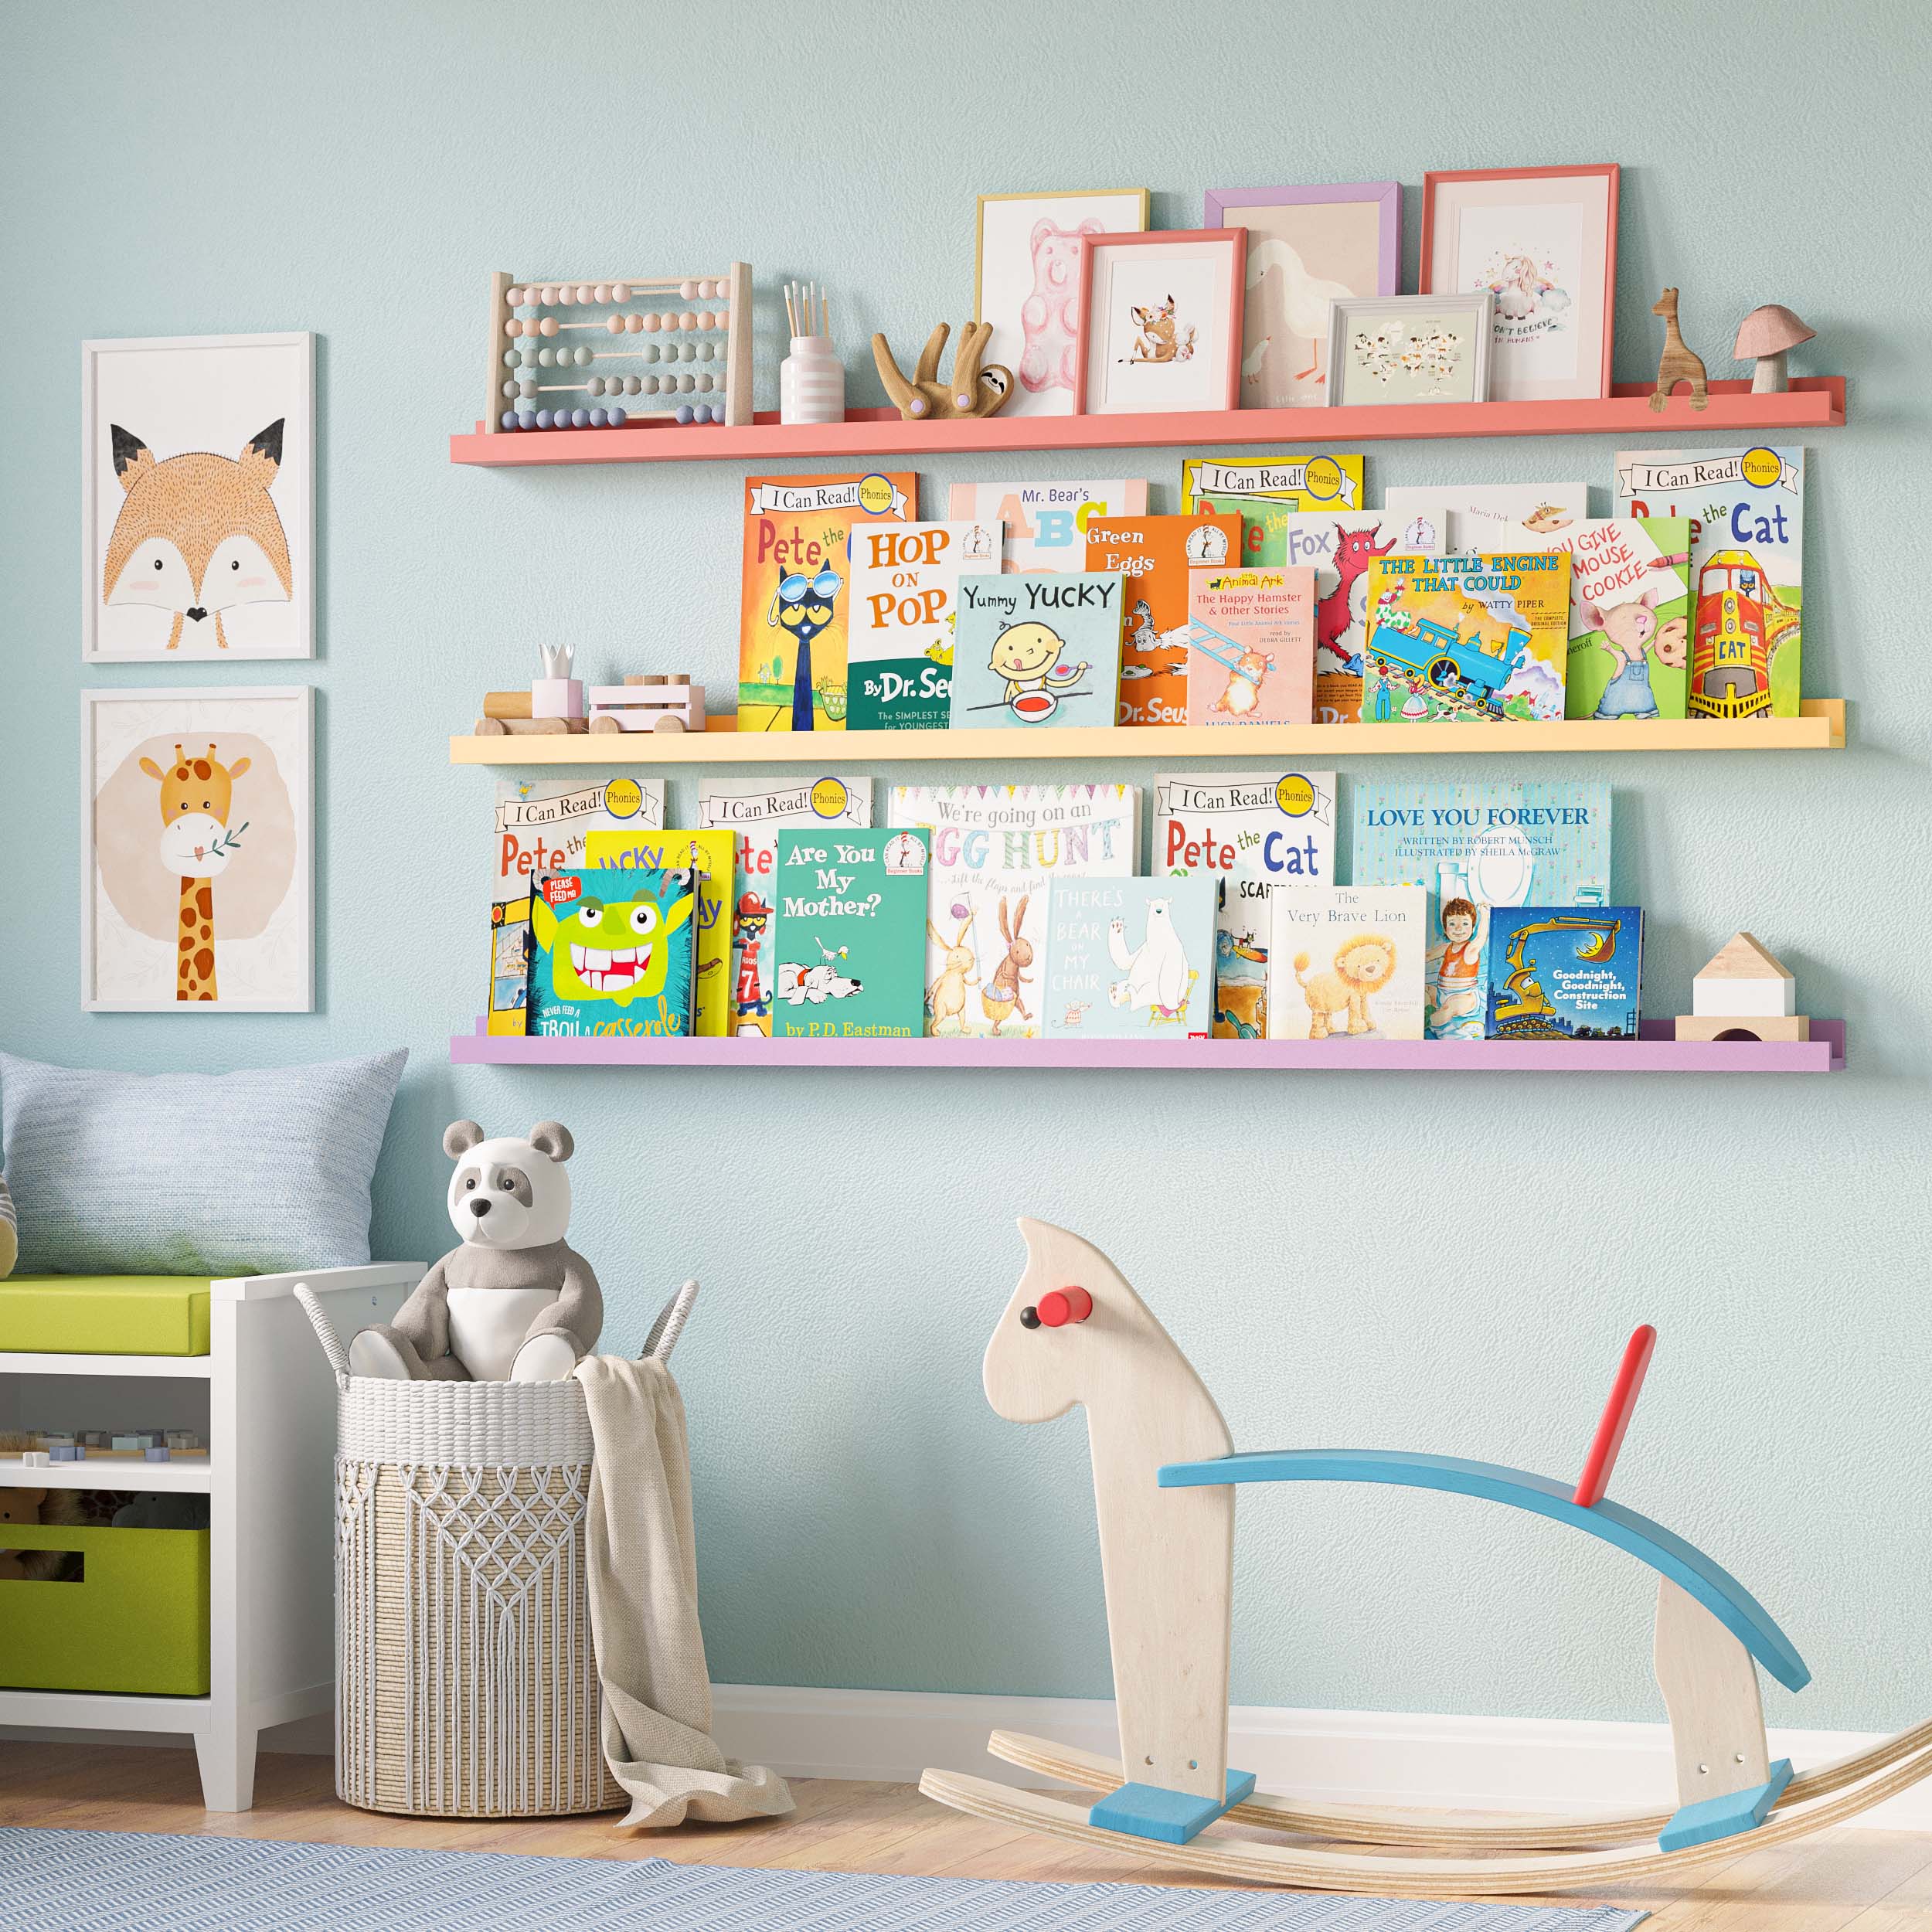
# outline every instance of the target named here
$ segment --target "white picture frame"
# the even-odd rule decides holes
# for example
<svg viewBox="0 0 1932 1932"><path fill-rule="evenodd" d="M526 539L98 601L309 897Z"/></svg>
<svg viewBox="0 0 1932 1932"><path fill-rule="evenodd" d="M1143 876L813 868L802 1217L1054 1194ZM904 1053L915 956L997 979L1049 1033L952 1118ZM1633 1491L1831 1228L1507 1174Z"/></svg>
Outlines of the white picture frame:
<svg viewBox="0 0 1932 1932"><path fill-rule="evenodd" d="M1488 401L1495 296L1487 291L1479 294L1336 298L1331 304L1328 369L1329 406L1419 406ZM1412 369L1403 364L1403 345L1420 330L1425 342L1440 336L1438 325L1452 318L1456 321L1460 351L1454 369L1445 373L1438 361ZM1351 347L1354 335L1371 330L1384 347L1366 359Z"/></svg>
<svg viewBox="0 0 1932 1932"><path fill-rule="evenodd" d="M83 662L153 664L314 657L316 590L315 335L295 332L83 341L82 344L82 656Z"/></svg>
<svg viewBox="0 0 1932 1932"><path fill-rule="evenodd" d="M83 690L80 795L83 856L81 1003L87 1012L307 1012L314 1009L314 693L312 687L179 686ZM170 791L213 781L199 798ZM243 929L223 936L223 915ZM215 834L205 846L196 838L204 828Z"/></svg>

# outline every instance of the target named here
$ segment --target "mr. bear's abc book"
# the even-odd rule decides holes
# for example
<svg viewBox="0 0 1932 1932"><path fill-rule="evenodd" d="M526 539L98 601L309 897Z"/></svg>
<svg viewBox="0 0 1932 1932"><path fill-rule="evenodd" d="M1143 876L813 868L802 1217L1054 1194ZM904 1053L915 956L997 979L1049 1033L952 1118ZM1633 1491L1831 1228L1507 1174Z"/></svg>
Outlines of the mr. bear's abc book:
<svg viewBox="0 0 1932 1932"><path fill-rule="evenodd" d="M1126 580L1117 723L1123 725L1178 725L1187 723L1187 637L1191 569L1236 566L1241 554L1242 519L1239 514L1094 518L1087 524L1087 570L1121 573Z"/></svg>
<svg viewBox="0 0 1932 1932"><path fill-rule="evenodd" d="M672 1036L691 1033L695 986L696 881L691 871L639 867L581 867L543 873L533 885L527 1002L528 1032L536 1036Z"/></svg>
<svg viewBox="0 0 1932 1932"><path fill-rule="evenodd" d="M915 516L916 478L912 473L872 473L862 475L750 478L745 482L738 730L784 731L845 729L847 717L847 636L851 603L853 532L873 522L909 521Z"/></svg>
<svg viewBox="0 0 1932 1932"><path fill-rule="evenodd" d="M951 724L955 728L1046 725L1112 727L1121 667L1123 580L1117 573L1070 572L966 578L961 581L952 673Z"/></svg>
<svg viewBox="0 0 1932 1932"><path fill-rule="evenodd" d="M824 828L785 828L779 831L776 874L772 1036L820 1039L917 1038L922 1034L929 842L926 832L915 829L858 831L835 825Z"/></svg>
<svg viewBox="0 0 1932 1932"><path fill-rule="evenodd" d="M1056 879L1051 889L1043 1011L1049 1038L1121 1039L1207 1039L1210 1033L1216 886L1203 874L1185 878Z"/></svg>

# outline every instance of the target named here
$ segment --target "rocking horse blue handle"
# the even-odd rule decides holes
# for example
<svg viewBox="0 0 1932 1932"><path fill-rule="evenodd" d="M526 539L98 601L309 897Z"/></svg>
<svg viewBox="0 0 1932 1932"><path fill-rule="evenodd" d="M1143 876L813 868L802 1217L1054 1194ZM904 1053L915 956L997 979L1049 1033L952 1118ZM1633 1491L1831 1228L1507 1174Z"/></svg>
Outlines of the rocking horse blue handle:
<svg viewBox="0 0 1932 1932"><path fill-rule="evenodd" d="M1574 1527L1631 1554L1682 1588L1717 1618L1777 1681L1794 1691L1811 1681L1808 1668L1785 1634L1748 1590L1705 1553L1648 1518L1607 1498L1586 1509L1572 1501L1574 1485L1507 1466L1440 1455L1393 1451L1304 1449L1247 1454L1161 1466L1157 1480L1162 1488L1277 1481L1342 1481L1386 1484L1466 1495L1523 1509Z"/></svg>

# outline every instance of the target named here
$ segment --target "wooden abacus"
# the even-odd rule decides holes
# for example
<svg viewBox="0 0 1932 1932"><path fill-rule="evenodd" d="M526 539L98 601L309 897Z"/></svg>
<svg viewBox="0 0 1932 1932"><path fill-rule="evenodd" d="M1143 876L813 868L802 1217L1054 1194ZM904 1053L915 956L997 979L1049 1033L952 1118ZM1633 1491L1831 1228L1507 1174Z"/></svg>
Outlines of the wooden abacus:
<svg viewBox="0 0 1932 1932"><path fill-rule="evenodd" d="M488 398L483 420L485 432L617 427L645 417L689 423L749 424L752 420L750 268L738 261L724 275L687 277L539 278L521 281L501 271L492 275ZM566 337L597 335L643 339L628 346L595 349ZM594 373L596 362L621 360L634 366L624 372ZM589 406L542 400L565 396L588 396ZM654 398L640 407L598 398ZM549 310L605 311L565 319Z"/></svg>

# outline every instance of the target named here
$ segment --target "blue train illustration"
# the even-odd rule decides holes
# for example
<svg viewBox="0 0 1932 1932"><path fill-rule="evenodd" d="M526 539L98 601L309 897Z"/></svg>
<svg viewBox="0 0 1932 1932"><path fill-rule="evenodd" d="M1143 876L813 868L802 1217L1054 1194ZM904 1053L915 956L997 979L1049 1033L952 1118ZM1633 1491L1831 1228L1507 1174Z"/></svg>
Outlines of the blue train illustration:
<svg viewBox="0 0 1932 1932"><path fill-rule="evenodd" d="M1400 672L1421 678L1435 689L1499 712L1495 695L1524 661L1530 635L1529 630L1511 625L1499 655L1485 651L1475 634L1466 641L1454 628L1426 617L1413 617L1400 626L1385 615L1376 623L1369 648L1369 658L1383 675Z"/></svg>

